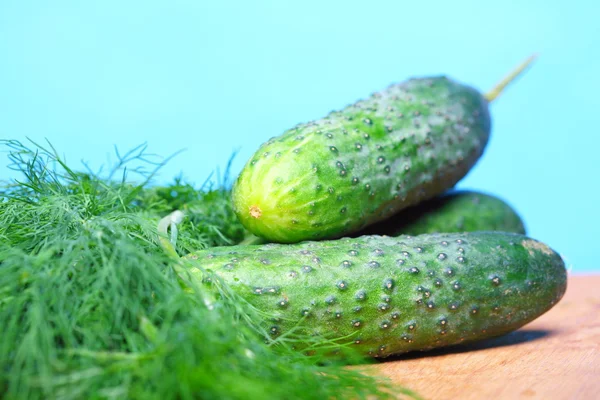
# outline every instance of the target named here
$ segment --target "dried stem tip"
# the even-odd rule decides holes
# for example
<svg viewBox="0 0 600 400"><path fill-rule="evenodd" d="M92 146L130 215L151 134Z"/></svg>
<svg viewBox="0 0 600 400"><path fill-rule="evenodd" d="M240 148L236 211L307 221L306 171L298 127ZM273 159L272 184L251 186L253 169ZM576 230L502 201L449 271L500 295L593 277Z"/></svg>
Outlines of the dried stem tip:
<svg viewBox="0 0 600 400"><path fill-rule="evenodd" d="M250 216L256 219L260 218L262 214L262 212L260 208L256 205L253 205L249 207L249 210Z"/></svg>

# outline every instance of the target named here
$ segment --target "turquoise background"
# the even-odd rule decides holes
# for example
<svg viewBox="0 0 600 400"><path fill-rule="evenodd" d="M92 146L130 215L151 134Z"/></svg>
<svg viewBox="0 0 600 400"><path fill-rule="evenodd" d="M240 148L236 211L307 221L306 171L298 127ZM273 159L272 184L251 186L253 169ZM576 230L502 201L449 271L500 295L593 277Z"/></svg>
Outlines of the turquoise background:
<svg viewBox="0 0 600 400"><path fill-rule="evenodd" d="M188 149L166 165L157 182L166 182L180 172L190 180L201 184L217 166L224 167L233 150L240 149L232 169L236 174L260 143L299 122L315 119L409 76L445 74L486 91L533 51L541 54L534 66L492 105L493 133L485 155L458 187L483 190L503 197L522 214L531 236L543 240L563 254L574 272L600 271L598 249L600 214L598 208L600 100L600 31L598 27L599 3L594 1L324 1L23 1L0 0L0 138L50 140L73 164L85 159L94 168L110 160L113 144L124 150L147 141L150 151L166 156L182 148ZM0 179L13 178L4 152L0 156Z"/></svg>

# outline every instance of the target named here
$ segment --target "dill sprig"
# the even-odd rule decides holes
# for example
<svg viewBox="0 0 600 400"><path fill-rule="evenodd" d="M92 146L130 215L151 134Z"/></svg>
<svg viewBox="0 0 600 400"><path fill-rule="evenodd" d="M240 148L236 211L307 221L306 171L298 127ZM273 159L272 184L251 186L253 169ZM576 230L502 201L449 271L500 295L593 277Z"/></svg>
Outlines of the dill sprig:
<svg viewBox="0 0 600 400"><path fill-rule="evenodd" d="M226 181L216 187L204 186L199 190L177 179L167 187L151 187L152 180L165 161L150 158L143 145L122 155L117 152L118 162L105 173L73 170L50 144L40 145L32 142L29 147L18 141L0 141L9 153L10 166L18 177L0 187L0 391L5 398L58 399L104 398L109 399L222 399L385 398L390 396L389 386L380 380L337 362L326 362L319 351L312 358L292 350L294 341L314 342L314 349L327 349L328 341L315 338L291 337L277 343L265 342L259 333L261 319L266 317L235 297L223 285L217 297L196 282L184 282L174 266L177 262L160 248L156 225L159 219L175 209L185 209L188 216L179 228L178 251L183 254L200 248L238 243L246 234L231 210Z"/></svg>

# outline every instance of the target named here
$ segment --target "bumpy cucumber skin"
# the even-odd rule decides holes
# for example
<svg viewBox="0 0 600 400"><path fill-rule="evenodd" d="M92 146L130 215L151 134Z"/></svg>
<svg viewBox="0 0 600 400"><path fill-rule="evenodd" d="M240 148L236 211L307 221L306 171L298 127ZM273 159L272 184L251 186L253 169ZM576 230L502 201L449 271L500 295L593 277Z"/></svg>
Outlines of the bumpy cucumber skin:
<svg viewBox="0 0 600 400"><path fill-rule="evenodd" d="M385 220L374 224L349 236L356 237L366 235L385 235L389 236L408 235L415 235L444 232L446 233L459 232L496 231L525 234L526 230L523 222L518 213L508 204L498 197L475 191L452 191L406 209ZM252 244L263 244L268 242L263 239L256 237L252 240Z"/></svg>
<svg viewBox="0 0 600 400"><path fill-rule="evenodd" d="M234 209L243 225L252 233L269 241L287 243L343 236L388 217L403 209L444 192L465 176L484 151L490 132L490 119L487 100L474 89L444 77L412 79L395 85L319 120L297 126L263 144L247 163L235 182L232 194Z"/></svg>
<svg viewBox="0 0 600 400"><path fill-rule="evenodd" d="M498 232L459 233L396 237L371 236L287 245L275 244L213 248L191 254L187 258L194 260L190 267L192 272L202 277L202 272L194 264L217 274L237 293L259 309L275 315L276 321L267 327L273 335L284 334L301 322L306 333L338 337L350 335L356 349L371 356L380 357L416 350L426 350L501 335L523 326L548 310L562 298L566 288L566 272L564 263L560 256L546 245L522 235Z"/></svg>
<svg viewBox="0 0 600 400"><path fill-rule="evenodd" d="M499 198L488 194L472 191L452 191L404 210L390 218L373 225L360 232L355 236L374 234L396 236L403 234L414 235L429 233L444 232L448 233L455 232L498 231L526 234L524 223L518 213L508 204Z"/></svg>

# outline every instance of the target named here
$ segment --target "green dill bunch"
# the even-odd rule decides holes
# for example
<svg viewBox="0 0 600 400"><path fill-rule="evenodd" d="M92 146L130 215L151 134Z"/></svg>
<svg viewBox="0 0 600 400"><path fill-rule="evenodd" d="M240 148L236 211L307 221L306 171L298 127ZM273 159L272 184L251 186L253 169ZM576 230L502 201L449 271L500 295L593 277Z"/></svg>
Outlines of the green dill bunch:
<svg viewBox="0 0 600 400"><path fill-rule="evenodd" d="M159 214L170 208L169 201L148 186L162 162L151 163L140 161L147 158L143 147L120 156L118 165L104 175L73 170L52 147L33 145L31 149L17 141L2 141L17 177L0 188L0 320L2 327L0 346L0 389L6 399L245 399L249 398L288 399L350 397L391 397L381 381L334 363L322 365L320 357L306 357L292 350L294 337L264 343L260 326L267 316L229 293L226 285L219 286L223 295L216 295L175 272L173 259L160 247L156 226ZM197 235L192 229L180 233L181 250L209 247L235 240L226 233L228 229L215 223L213 228ZM206 197L190 193L190 197L201 208ZM223 191L213 191L215 206L222 202ZM136 173L141 183L133 183L129 176ZM123 172L126 165L130 175Z"/></svg>

